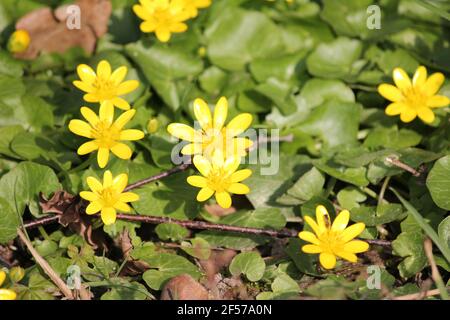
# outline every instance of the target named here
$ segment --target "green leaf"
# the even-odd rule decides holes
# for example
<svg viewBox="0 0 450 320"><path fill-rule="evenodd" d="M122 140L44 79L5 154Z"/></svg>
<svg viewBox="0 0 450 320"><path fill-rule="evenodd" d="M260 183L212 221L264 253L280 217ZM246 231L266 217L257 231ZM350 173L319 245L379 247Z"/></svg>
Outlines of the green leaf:
<svg viewBox="0 0 450 320"><path fill-rule="evenodd" d="M111 290L103 294L100 299L103 300L145 300L152 296L147 290L144 285L134 281L130 282L122 278L115 278L113 279L109 279L108 287L112 287Z"/></svg>
<svg viewBox="0 0 450 320"><path fill-rule="evenodd" d="M330 160L329 161L323 160L316 160L312 162L316 168L334 177L339 180L353 184L357 186L368 186L369 182L366 177L366 173L367 171L365 167L353 168L344 166Z"/></svg>
<svg viewBox="0 0 450 320"><path fill-rule="evenodd" d="M362 222L366 224L366 226L373 226L385 224L394 221L403 219L408 215L403 210L402 206L398 204L389 204L383 203L376 207L366 206L362 206L355 208L351 209L351 220L358 222Z"/></svg>
<svg viewBox="0 0 450 320"><path fill-rule="evenodd" d="M259 253L255 252L246 252L238 254L234 257L230 264L229 269L232 275L236 276L242 274L244 274L249 281L255 282L260 280L264 274L264 271L266 266L264 261L261 257Z"/></svg>
<svg viewBox="0 0 450 320"><path fill-rule="evenodd" d="M297 205L305 202L309 200L313 197L321 194L325 183L325 178L323 174L318 170L314 166L310 170L300 177L298 181L289 189L288 189L287 193L277 200L279 203L286 205Z"/></svg>
<svg viewBox="0 0 450 320"><path fill-rule="evenodd" d="M449 263L450 261L450 249L447 245L447 243L445 243L440 239L438 235L433 228L429 225L418 211L394 189L390 188L399 199L408 211L415 219L420 226L436 245Z"/></svg>
<svg viewBox="0 0 450 320"><path fill-rule="evenodd" d="M277 55L284 50L282 38L273 36L280 33L279 28L265 15L259 12L251 11L235 8L229 8L216 19L215 18L205 31L207 42L207 54L213 64L227 70L240 70L244 69L245 65L259 58L267 58ZM239 37L239 41L235 40Z"/></svg>
<svg viewBox="0 0 450 320"><path fill-rule="evenodd" d="M189 231L185 228L177 224L171 223L163 223L156 226L155 231L160 239L164 241L170 240L175 242L183 239L189 236Z"/></svg>
<svg viewBox="0 0 450 320"><path fill-rule="evenodd" d="M424 250L423 244L424 240L424 235L420 232L402 232L392 243L392 247L395 254L404 258L405 258L398 266L398 268L402 277L407 278L411 277L422 270L427 264L427 259Z"/></svg>
<svg viewBox="0 0 450 320"><path fill-rule="evenodd" d="M360 189L355 187L349 186L350 187L346 187L338 192L337 197L340 206L345 209L350 210L354 208L360 207L359 203L364 202L367 198L367 197Z"/></svg>
<svg viewBox="0 0 450 320"><path fill-rule="evenodd" d="M363 45L360 41L347 38L341 37L329 43L322 43L317 46L315 50L311 53L306 62L308 70L314 76L326 78L337 78L349 81L354 80L364 66L366 62L362 60L358 60L362 53Z"/></svg>
<svg viewBox="0 0 450 320"><path fill-rule="evenodd" d="M355 96L352 90L343 82L339 80L333 79L324 79L314 78L307 81L303 87L300 95L306 100L306 104L309 108L313 108L321 105L327 100L339 101L346 102L355 102Z"/></svg>
<svg viewBox="0 0 450 320"><path fill-rule="evenodd" d="M9 201L0 196L0 243L5 243L12 239L16 238L17 232L17 228L20 224L20 220L16 211L11 205Z"/></svg>
<svg viewBox="0 0 450 320"><path fill-rule="evenodd" d="M428 175L427 179L426 184L430 192L432 198L435 203L441 208L446 210L450 210L450 155L441 158L436 162Z"/></svg>
<svg viewBox="0 0 450 320"><path fill-rule="evenodd" d="M181 244L181 249L189 255L202 260L208 260L211 254L211 248L209 243L205 240L202 238L198 237L191 240L189 241L191 242L183 241Z"/></svg>
<svg viewBox="0 0 450 320"><path fill-rule="evenodd" d="M438 234L440 238L445 243L447 243L447 246L450 247L450 216L442 220L438 227Z"/></svg>
<svg viewBox="0 0 450 320"><path fill-rule="evenodd" d="M364 142L364 146L371 148L381 147L388 148L399 149L411 147L418 145L422 141L422 136L413 130L403 129L397 130L399 129L395 127L389 128L378 127L371 131L367 137Z"/></svg>
<svg viewBox="0 0 450 320"><path fill-rule="evenodd" d="M161 290L163 286L167 281L176 276L182 274L190 274L193 278L198 279L200 275L200 273L197 267L185 258L175 254L163 253L154 253L142 259L149 264L151 269L146 271L143 275L143 279L149 287L155 290Z"/></svg>

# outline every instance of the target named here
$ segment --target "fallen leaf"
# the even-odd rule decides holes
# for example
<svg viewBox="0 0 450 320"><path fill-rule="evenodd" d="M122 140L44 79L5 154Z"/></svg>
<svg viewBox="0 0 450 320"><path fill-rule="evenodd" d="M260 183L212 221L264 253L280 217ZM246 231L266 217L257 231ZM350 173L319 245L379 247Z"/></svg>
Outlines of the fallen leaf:
<svg viewBox="0 0 450 320"><path fill-rule="evenodd" d="M198 282L189 275L188 274L184 274L175 277L168 281L164 287L161 294L161 300L208 300L209 295L207 290Z"/></svg>

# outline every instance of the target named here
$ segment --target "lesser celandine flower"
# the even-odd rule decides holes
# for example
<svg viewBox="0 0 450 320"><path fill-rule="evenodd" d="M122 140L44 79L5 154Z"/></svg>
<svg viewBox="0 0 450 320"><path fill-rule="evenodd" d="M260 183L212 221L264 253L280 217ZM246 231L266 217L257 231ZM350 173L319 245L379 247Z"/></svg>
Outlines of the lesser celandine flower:
<svg viewBox="0 0 450 320"><path fill-rule="evenodd" d="M139 0L140 4L133 5L133 10L138 17L144 21L140 25L141 32L150 33L154 32L159 41L164 42L169 42L172 33L181 33L186 31L188 26L183 22L190 18L185 9L184 0Z"/></svg>
<svg viewBox="0 0 450 320"><path fill-rule="evenodd" d="M21 53L27 50L31 41L31 40L30 36L28 32L24 30L16 30L10 37L8 41L7 47L10 52L15 53Z"/></svg>
<svg viewBox="0 0 450 320"><path fill-rule="evenodd" d="M201 188L197 196L197 200L201 202L205 201L214 195L218 204L223 208L229 208L232 203L230 193L235 194L246 194L250 192L250 188L241 182L250 176L252 172L248 169L237 170L240 164L240 157L234 156L224 159L221 151L217 151L214 155L211 161L206 157L199 155L194 156L193 161L194 164L202 176L195 175L187 178L187 182L193 186Z"/></svg>
<svg viewBox="0 0 450 320"><path fill-rule="evenodd" d="M87 177L87 184L92 191L84 191L80 192L80 196L91 203L86 207L86 213L90 215L100 212L102 221L106 225L113 224L116 220L117 210L124 212L130 212L131 208L127 203L139 200L139 196L137 194L130 192L123 192L128 183L128 174L121 174L115 177L112 174L108 169L104 174L102 182L93 177Z"/></svg>
<svg viewBox="0 0 450 320"><path fill-rule="evenodd" d="M124 110L130 110L130 105L126 100L120 97L134 91L139 86L139 82L136 80L123 81L128 73L127 67L122 66L113 71L111 69L111 65L105 60L103 60L98 64L96 72L89 66L85 64L81 64L76 68L81 81L77 80L73 82L76 87L85 92L84 99L85 101L93 103L107 103Z"/></svg>
<svg viewBox="0 0 450 320"><path fill-rule="evenodd" d="M336 263L336 256L354 263L358 261L355 253L359 253L367 251L369 247L368 243L360 240L352 240L356 237L365 229L364 223L357 223L347 227L350 216L349 210L344 210L340 212L332 224L327 210L324 206L320 205L316 207L316 222L310 216L305 216L305 222L312 228L313 232L303 231L298 234L301 239L311 243L303 246L301 251L311 254L320 254L319 259L321 265L326 269L331 269L335 267Z"/></svg>
<svg viewBox="0 0 450 320"><path fill-rule="evenodd" d="M15 300L17 296L17 295L13 290L2 288L1 287L5 281L7 276L5 271L1 270L0 271L0 300Z"/></svg>
<svg viewBox="0 0 450 320"><path fill-rule="evenodd" d="M87 107L81 107L81 113L87 122L78 119L69 121L69 130L78 135L88 138L93 140L81 145L78 149L77 154L84 155L98 150L97 159L100 168L104 168L108 163L110 151L118 157L122 159L130 159L132 155L132 149L128 146L120 141L131 141L143 139L144 135L142 131L135 129L123 129L124 127L136 113L135 109L123 112L114 122L114 108L111 104L103 102L100 107L99 115Z"/></svg>
<svg viewBox="0 0 450 320"><path fill-rule="evenodd" d="M400 120L406 123L413 121L417 116L426 123L434 122L435 116L432 109L446 106L450 103L450 99L445 96L437 94L445 79L443 74L438 72L433 74L427 78L427 71L425 67L421 66L416 71L412 80L404 70L400 68L395 68L393 72L393 79L396 85L386 84L382 84L378 87L378 91L383 97L393 102L384 110L386 114L392 116L400 115Z"/></svg>
<svg viewBox="0 0 450 320"><path fill-rule="evenodd" d="M184 4L184 8L188 16L192 18L196 17L198 14L198 9L201 9L206 8L210 6L212 2L212 0L183 0Z"/></svg>
<svg viewBox="0 0 450 320"><path fill-rule="evenodd" d="M209 107L203 99L196 99L194 102L194 114L200 126L198 130L184 124L178 123L173 123L169 125L167 129L170 134L180 139L191 142L182 148L181 153L187 155L202 154L207 157L211 157L216 150L221 150L225 157L235 155L242 156L246 154L246 149L252 146L253 142L250 139L242 137L236 137L249 128L252 121L252 116L248 113L244 113L240 114L234 118L225 126L225 122L228 114L228 103L227 98L223 97L219 99L212 116Z"/></svg>

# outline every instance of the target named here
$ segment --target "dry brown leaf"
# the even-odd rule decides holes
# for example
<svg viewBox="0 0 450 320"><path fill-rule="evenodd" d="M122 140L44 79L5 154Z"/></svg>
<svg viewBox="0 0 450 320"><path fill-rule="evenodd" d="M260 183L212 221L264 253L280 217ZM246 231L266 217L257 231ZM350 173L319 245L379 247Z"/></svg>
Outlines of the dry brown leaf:
<svg viewBox="0 0 450 320"><path fill-rule="evenodd" d="M21 18L16 24L16 29L26 30L30 34L31 40L29 47L25 52L16 54L15 57L21 59L35 59L41 52L58 53L62 53L71 48L76 47L82 47L86 52L91 53L95 50L97 39L107 32L108 22L112 11L112 7L109 0L80 0L74 3L79 6L81 14L80 21L80 29L69 29L66 22L68 18L67 9L69 5L65 5L57 8L53 13L50 8L42 8L31 12Z"/></svg>
<svg viewBox="0 0 450 320"><path fill-rule="evenodd" d="M184 274L175 277L168 281L164 287L161 294L161 300L208 300L209 295L207 290L198 282L189 275L188 274Z"/></svg>

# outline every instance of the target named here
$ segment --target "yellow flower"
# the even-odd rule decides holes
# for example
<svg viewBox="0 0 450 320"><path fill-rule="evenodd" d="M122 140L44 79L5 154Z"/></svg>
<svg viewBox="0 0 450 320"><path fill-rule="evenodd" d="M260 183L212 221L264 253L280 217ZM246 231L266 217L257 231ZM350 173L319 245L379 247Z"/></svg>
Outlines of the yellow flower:
<svg viewBox="0 0 450 320"><path fill-rule="evenodd" d="M222 155L220 151L219 151L215 153L214 158L211 162L206 158L200 155L194 156L193 161L194 165L203 176L194 175L187 178L187 181L190 185L201 188L201 189L197 195L197 200L201 202L205 201L214 195L218 204L223 208L229 208L232 203L230 193L237 194L246 194L250 192L250 189L245 184L239 183L251 175L253 171L246 169L235 171L238 169L240 162L240 158L236 156L227 158L225 161Z"/></svg>
<svg viewBox="0 0 450 320"><path fill-rule="evenodd" d="M200 126L198 130L184 124L178 123L173 123L169 125L167 129L170 134L180 139L192 142L182 148L181 153L185 155L203 154L207 157L211 157L216 150L221 150L225 157L229 157L233 155L245 156L246 149L251 147L253 143L250 139L237 136L245 131L250 125L252 121L252 116L248 113L244 113L237 116L230 121L227 126L224 126L228 112L228 102L226 98L222 96L219 100L215 108L213 117L208 105L201 99L194 100L194 114Z"/></svg>
<svg viewBox="0 0 450 320"><path fill-rule="evenodd" d="M378 92L386 99L393 102L386 108L385 113L390 116L400 115L400 120L406 123L413 121L417 116L426 123L434 122L435 116L431 108L445 107L450 103L450 99L442 95L436 95L445 80L443 73L435 73L428 77L426 67L420 66L415 73L412 81L404 70L400 68L395 68L393 72L393 79L396 85L386 84L381 84L378 88Z"/></svg>
<svg viewBox="0 0 450 320"><path fill-rule="evenodd" d="M15 300L17 296L17 294L13 291L9 289L0 288L0 295L0 300ZM6 274L5 271L1 270L0 271L0 287L1 287L4 282L6 278Z"/></svg>
<svg viewBox="0 0 450 320"><path fill-rule="evenodd" d="M92 191L84 191L80 192L80 196L91 203L86 207L86 213L89 215L95 214L101 211L101 217L104 224L107 225L113 224L116 220L116 210L130 213L131 209L127 202L131 202L139 200L139 196L137 194L130 192L123 192L128 183L128 174L121 174L113 178L111 171L107 170L104 174L102 183L94 177L87 177L87 184Z"/></svg>
<svg viewBox="0 0 450 320"><path fill-rule="evenodd" d="M187 14L192 18L196 17L198 14L198 9L206 8L210 6L212 2L212 0L183 0L184 2L184 7Z"/></svg>
<svg viewBox="0 0 450 320"><path fill-rule="evenodd" d="M8 50L13 53L21 53L27 50L31 41L31 40L30 36L28 32L24 30L16 30L11 36L9 39L7 46Z"/></svg>
<svg viewBox="0 0 450 320"><path fill-rule="evenodd" d="M87 122L78 119L69 121L69 130L78 135L88 138L93 140L81 145L77 151L79 155L84 155L98 150L97 159L100 168L104 168L107 165L110 151L118 157L122 159L130 159L132 155L132 151L130 147L119 141L133 141L142 139L145 135L142 131L135 129L131 129L123 130L123 128L135 114L136 110L129 110L121 114L113 123L114 115L114 107L108 103L102 103L99 112L99 116L89 108L85 107L81 107L81 113Z"/></svg>
<svg viewBox="0 0 450 320"><path fill-rule="evenodd" d="M336 256L354 263L358 260L355 254L367 251L369 246L366 242L359 240L352 240L356 237L365 229L364 223L357 223L347 227L349 220L350 214L348 210L342 210L331 225L329 214L324 206L320 205L316 207L316 221L309 216L305 216L305 221L312 229L314 233L307 231L303 231L298 234L301 239L311 243L303 246L301 251L311 254L320 254L319 259L321 265L326 269L331 269L335 267L336 263Z"/></svg>
<svg viewBox="0 0 450 320"><path fill-rule="evenodd" d="M184 0L139 0L140 4L133 5L133 10L138 17L144 21L140 25L141 31L147 33L154 32L157 38L162 42L168 42L171 37L171 33L181 33L186 31L188 27L184 22L185 20L189 19L189 16L185 10L184 4Z"/></svg>
<svg viewBox="0 0 450 320"><path fill-rule="evenodd" d="M94 103L98 102L111 104L123 110L129 110L130 106L128 102L119 96L125 95L135 90L139 86L139 82L136 80L123 81L127 75L128 69L123 65L112 72L110 64L107 61L101 60L97 67L97 73L89 66L85 64L80 64L77 68L77 72L81 80L82 81L77 80L73 82L75 86L86 93L84 96L84 100L88 102Z"/></svg>

